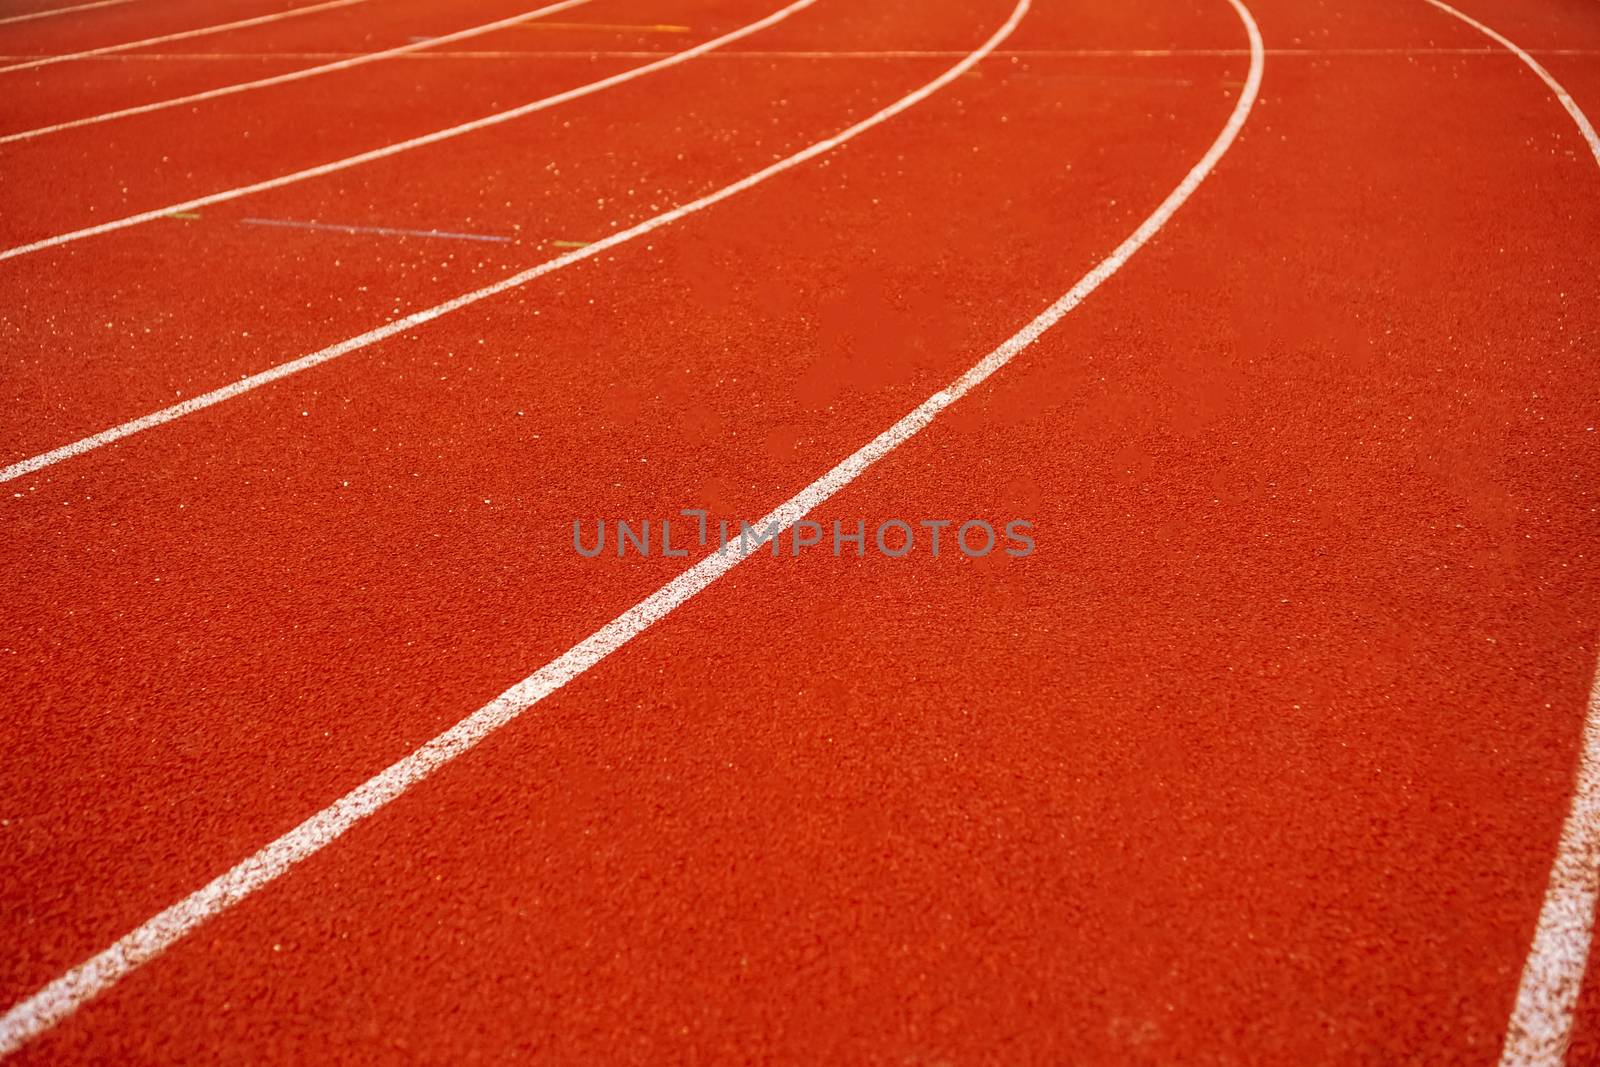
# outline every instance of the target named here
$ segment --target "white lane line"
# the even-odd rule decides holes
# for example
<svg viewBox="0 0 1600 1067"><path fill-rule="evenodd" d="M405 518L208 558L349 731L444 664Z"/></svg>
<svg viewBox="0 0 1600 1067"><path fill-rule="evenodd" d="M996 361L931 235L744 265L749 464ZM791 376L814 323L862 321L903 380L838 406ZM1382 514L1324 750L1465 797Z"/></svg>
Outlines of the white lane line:
<svg viewBox="0 0 1600 1067"><path fill-rule="evenodd" d="M1600 137L1588 118L1565 88L1528 52L1490 27L1439 0L1426 0L1433 6L1453 16L1476 29L1514 54L1546 84L1577 126L1588 145L1598 164L1600 164Z"/></svg>
<svg viewBox="0 0 1600 1067"><path fill-rule="evenodd" d="M214 916L286 873L297 863L332 843L361 821L594 666L714 582L742 559L732 551L711 555L483 707L203 887L57 979L0 1017L0 1055L6 1054L53 1025ZM1232 145L1252 109L1261 83L1264 57L1259 30L1242 0L1228 0L1243 24L1251 44L1250 70L1239 98L1221 132L1197 164L1128 238L1052 305L954 381L761 520L757 526L787 528L859 476L866 469L927 426L940 413L1014 358L1110 277L1166 224ZM1028 9L1029 0L1020 0L1008 19L987 42L934 81L803 155L808 159L902 112L961 76L1011 33ZM796 155L779 166L791 166L802 158Z"/></svg>
<svg viewBox="0 0 1600 1067"><path fill-rule="evenodd" d="M0 25L22 22L60 15L119 5L131 0L94 0L92 2L57 8L47 9L29 13L0 17Z"/></svg>
<svg viewBox="0 0 1600 1067"><path fill-rule="evenodd" d="M1571 1036L1574 1012L1590 954L1597 898L1600 894L1600 676L1598 672L1590 690L1571 807L1564 823L1556 855L1509 1023L1500 1061L1501 1067L1561 1067Z"/></svg>
<svg viewBox="0 0 1600 1067"><path fill-rule="evenodd" d="M177 40L186 39L255 26L364 2L368 0L324 0L324 2L233 22L184 31L72 53L36 57L28 61L0 67L0 73L25 70L68 61L105 55Z"/></svg>
<svg viewBox="0 0 1600 1067"><path fill-rule="evenodd" d="M934 91L925 87L859 124L709 194L494 283L385 324L364 333L150 413L73 442L0 468L0 483L7 482L144 431L168 423L366 347L596 255L669 224L755 186L773 176L825 152L920 101L918 93ZM815 1L801 0L761 21L768 24ZM762 24L758 23L737 32L752 32Z"/></svg>
<svg viewBox="0 0 1600 1067"><path fill-rule="evenodd" d="M1500 1067L1559 1067L1564 1062L1573 1026L1573 1018L1590 951L1597 898L1600 894L1600 673L1596 673L1589 695L1571 807L1564 823L1529 953L1524 967L1501 1054Z"/></svg>
<svg viewBox="0 0 1600 1067"><path fill-rule="evenodd" d="M427 238L441 238L488 242L510 243L513 239L505 236L444 231L349 225L300 220L270 219L248 217L238 220L243 224L272 227L301 229L352 234L366 234L390 236L411 236Z"/></svg>
<svg viewBox="0 0 1600 1067"><path fill-rule="evenodd" d="M1528 957L1525 962L1499 1062L1502 1067L1558 1067L1564 1062L1571 1035L1574 1013L1591 950L1596 907L1600 899L1600 674L1598 670L1589 692L1572 803L1563 826ZM1469 25L1511 52L1543 81L1574 122L1600 166L1600 135L1569 93L1533 56L1497 31L1440 0L1427 0L1431 5Z"/></svg>
<svg viewBox="0 0 1600 1067"><path fill-rule="evenodd" d="M0 144L30 139L61 131L100 123L287 83L396 57L494 32L588 3L593 0L563 0L557 3L463 30L376 52L358 54L354 57L299 70L142 105L131 107L0 136Z"/></svg>
<svg viewBox="0 0 1600 1067"><path fill-rule="evenodd" d="M297 863L327 846L361 821L626 643L653 622L696 593L736 562L731 555L708 558L499 697L204 886L8 1010L0 1020L0 1056L8 1055L55 1025L202 924L289 871ZM1007 20L988 40L941 75L860 122L709 196L634 228L641 233L720 200L829 151L913 107L970 70L1013 32L1029 8L1030 0L1019 0ZM423 313L431 318L522 283L551 265L547 264ZM621 232L562 259L574 262L628 239Z"/></svg>
<svg viewBox="0 0 1600 1067"><path fill-rule="evenodd" d="M1081 49L1028 49L996 51L995 57L1075 58L1121 58L1248 57L1249 49L1233 48ZM1483 47L1267 48L1268 57L1504 56L1502 48ZM853 59L948 58L965 54L955 50L772 50L742 49L718 53L718 59ZM662 55L662 50L572 49L544 49L536 50L470 50L412 53L412 59L646 58ZM224 53L145 53L104 57L112 61L158 60L181 61L219 60L224 61L275 59L292 60L323 60L357 57L365 53L325 52ZM1535 56L1587 57L1600 55L1600 48L1548 48L1528 50ZM30 57L0 55L0 61Z"/></svg>
<svg viewBox="0 0 1600 1067"><path fill-rule="evenodd" d="M336 172L484 129L608 89L687 61L765 29L814 4L817 0L794 0L785 7L754 22L666 57L542 99L454 126L271 179L204 196L0 251L0 261L148 222L172 214L235 199Z"/></svg>

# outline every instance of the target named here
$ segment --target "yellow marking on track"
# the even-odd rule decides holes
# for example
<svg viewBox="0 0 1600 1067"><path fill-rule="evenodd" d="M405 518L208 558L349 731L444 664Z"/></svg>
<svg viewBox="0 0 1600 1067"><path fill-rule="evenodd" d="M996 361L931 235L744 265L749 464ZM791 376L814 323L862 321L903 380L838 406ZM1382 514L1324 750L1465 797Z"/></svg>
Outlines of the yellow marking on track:
<svg viewBox="0 0 1600 1067"><path fill-rule="evenodd" d="M586 247L592 242L564 240L553 240L549 242L552 247L563 248L579 248Z"/></svg>
<svg viewBox="0 0 1600 1067"><path fill-rule="evenodd" d="M198 212L173 212L166 216L170 218L188 220L192 220L202 218Z"/></svg>

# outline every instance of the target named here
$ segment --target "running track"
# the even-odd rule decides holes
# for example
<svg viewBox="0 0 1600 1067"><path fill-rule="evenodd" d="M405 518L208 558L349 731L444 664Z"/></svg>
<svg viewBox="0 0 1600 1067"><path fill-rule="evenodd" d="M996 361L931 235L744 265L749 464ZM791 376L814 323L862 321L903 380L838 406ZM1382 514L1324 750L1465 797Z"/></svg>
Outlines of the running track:
<svg viewBox="0 0 1600 1067"><path fill-rule="evenodd" d="M278 187L0 261L0 464L16 465L396 322L388 336L2 482L0 914L1 1045L19 1062L565 1062L1600 1063L1600 977L1584 979L1595 864L1574 797L1600 638L1597 538L1600 155L1549 85L1505 46L1427 0L850 3L816 0L739 39L528 115ZM773 16L780 0L599 0L449 46L0 145L0 247L21 246L391 146L659 61ZM0 136L387 50L534 10L527 0L375 0L281 16L306 0L136 0L9 22L53 5L20 0L0 13L0 67L239 21L250 26L1 73ZM1031 518L1038 547L1028 558L753 556L707 584L696 559L579 558L569 545L572 519L660 516L690 506L752 521L798 498L818 519ZM1529 52L1583 114L1600 115L1600 9L1583 0L1464 0L1460 11ZM422 777L407 760L483 708L495 725ZM1004 344L1087 276L1100 283L1026 347ZM564 255L556 269L411 326L407 318ZM119 949L176 906L188 923L144 955ZM364 817L327 829L344 796L399 781ZM244 865L249 892L222 900L191 895ZM1541 907L1569 898L1588 908L1540 929ZM282 870L250 865L287 841L302 851ZM669 216L800 153L758 184ZM981 383L961 377L993 351L1012 358Z"/></svg>

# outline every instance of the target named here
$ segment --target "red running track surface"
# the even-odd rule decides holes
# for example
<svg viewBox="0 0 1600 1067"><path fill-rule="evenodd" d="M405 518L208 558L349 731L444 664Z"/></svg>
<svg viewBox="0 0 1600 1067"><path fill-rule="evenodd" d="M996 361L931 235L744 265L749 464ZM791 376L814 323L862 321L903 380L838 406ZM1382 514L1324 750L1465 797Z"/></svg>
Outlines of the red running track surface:
<svg viewBox="0 0 1600 1067"><path fill-rule="evenodd" d="M1032 519L1031 557L757 555L500 732L20 1047L17 1062L403 1062L1494 1063L1500 1055L1572 792L1600 633L1596 428L1600 167L1551 91L1508 51L1426 2L1251 0L1267 49L1261 94L1236 145L1145 249L1015 361L821 506L816 519ZM1227 3L1036 1L1001 49L939 93L836 151L592 259L206 410L2 484L0 902L2 999L14 1006L562 654L694 562L574 554L571 520L659 517L689 506L752 521L806 486L1004 341L1108 254L1181 181L1230 118L1252 63L1243 24ZM236 201L0 262L0 459L10 464L429 307L722 187L886 107L981 45L1013 3L817 4L724 50L496 128ZM767 16L778 0L602 0L453 48L0 147L0 243L7 247L361 152L604 77ZM375 1L135 53L5 73L7 132L242 81L507 17L534 3ZM58 54L287 9L288 3L141 1L0 26L0 55ZM1533 52L1590 115L1600 114L1600 8L1477 0L1463 10ZM1600 990L1581 994L1566 1063L1600 1063ZM487 241L268 226L248 219L471 234Z"/></svg>

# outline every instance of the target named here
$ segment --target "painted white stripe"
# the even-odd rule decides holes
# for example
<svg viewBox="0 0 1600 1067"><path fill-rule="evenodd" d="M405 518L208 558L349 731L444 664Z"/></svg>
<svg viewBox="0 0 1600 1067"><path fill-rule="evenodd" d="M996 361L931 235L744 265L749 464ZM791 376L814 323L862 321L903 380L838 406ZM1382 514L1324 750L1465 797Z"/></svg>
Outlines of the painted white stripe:
<svg viewBox="0 0 1600 1067"><path fill-rule="evenodd" d="M0 25L22 22L60 15L119 5L131 0L94 0L92 2L57 8L48 9L22 14L0 17Z"/></svg>
<svg viewBox="0 0 1600 1067"><path fill-rule="evenodd" d="M1600 895L1600 677L1597 673L1589 695L1571 808L1566 818L1507 1031L1500 1061L1502 1067L1558 1067L1563 1063L1572 1032L1574 1011L1590 955L1597 899Z"/></svg>
<svg viewBox="0 0 1600 1067"><path fill-rule="evenodd" d="M945 83L938 79L852 127L709 194L491 284L401 318L351 338L76 441L0 468L0 483L7 482L144 431L178 419L356 351L453 312L521 286L537 278L595 256L729 198L825 152L914 105ZM801 0L763 21L771 22L815 1ZM962 62L975 62L969 54Z"/></svg>
<svg viewBox="0 0 1600 1067"><path fill-rule="evenodd" d="M1078 49L1017 49L996 51L995 57L1071 58L1076 57L1138 58L1193 57L1248 57L1246 48L1222 48L1102 49L1082 48ZM1487 46L1470 47L1389 47L1267 48L1267 57L1464 56L1503 56L1503 49ZM773 50L741 49L717 53L718 58L734 60L767 59L862 59L949 58L965 54L957 50L932 49L898 50ZM411 59L451 59L648 58L662 54L660 50L628 49L544 49L536 50L473 50L412 52ZM109 61L227 61L272 59L319 60L354 58L365 54L343 51L312 52L144 53L106 57ZM1535 56L1587 57L1600 55L1600 48L1547 48L1529 50ZM0 61L30 57L0 55Z"/></svg>
<svg viewBox="0 0 1600 1067"><path fill-rule="evenodd" d="M204 409L360 349L593 256L731 197L852 137L911 104L914 93L877 116L719 190L504 279L314 352L60 447L0 468L0 484ZM733 33L751 33L811 4L816 0L797 0L792 5ZM727 38L720 38L697 47L708 48Z"/></svg>
<svg viewBox="0 0 1600 1067"><path fill-rule="evenodd" d="M324 0L324 2L242 20L137 40L78 52L37 57L28 61L0 67L0 73L32 69L53 64L136 49L177 40L186 39L265 24L341 7L367 2L367 0Z"/></svg>
<svg viewBox="0 0 1600 1067"><path fill-rule="evenodd" d="M1600 163L1600 137L1588 118L1564 87L1529 53L1507 38L1488 26L1439 0L1426 0L1433 6L1451 15L1469 25L1513 53L1546 84L1577 126L1599 165Z"/></svg>
<svg viewBox="0 0 1600 1067"><path fill-rule="evenodd" d="M303 220L269 219L248 217L239 220L242 224L271 227L301 229L356 235L408 236L502 243L509 243L514 239L506 236L445 231L434 229L428 230L373 226L360 226Z"/></svg>
<svg viewBox="0 0 1600 1067"><path fill-rule="evenodd" d="M202 924L288 871L297 863L335 841L356 824L606 658L730 570L743 558L732 549L711 555L447 731L394 764L179 903L173 905L86 962L68 972L0 1017L0 1054L8 1053L49 1027ZM1241 130L1259 92L1264 64L1261 39L1253 18L1240 0L1229 0L1248 33L1252 51L1249 75L1226 124L1204 156L1140 226L1066 294L956 380L757 523L787 528L848 484L879 459L926 427L937 415L1015 357L1106 280L1159 231L1212 170ZM905 110L963 74L1011 33L1028 9L1029 0L1020 0L1007 21L984 45L932 82L830 141L830 147Z"/></svg>
<svg viewBox="0 0 1600 1067"><path fill-rule="evenodd" d="M484 35L588 3L593 0L562 0L557 3L503 19L417 42L296 71L194 93L189 95L113 111L0 136L0 144L30 139L53 133L213 99L291 82L384 60Z"/></svg>
<svg viewBox="0 0 1600 1067"><path fill-rule="evenodd" d="M276 178L204 196L0 251L0 261L151 221L171 214L224 202L333 173L491 127L589 95L677 65L765 29L814 4L817 0L797 0L761 19L661 59L538 100L468 122Z"/></svg>
<svg viewBox="0 0 1600 1067"><path fill-rule="evenodd" d="M1600 675L1597 671L1590 690L1571 807L1565 820L1545 895L1509 1022L1500 1060L1501 1067L1558 1067L1564 1062L1572 1031L1574 1012L1591 950L1596 907L1600 899ZM1573 121L1600 166L1600 140L1592 123L1567 91L1533 56L1497 31L1439 0L1426 2L1469 25L1513 53L1546 84Z"/></svg>

